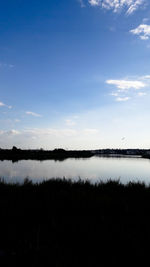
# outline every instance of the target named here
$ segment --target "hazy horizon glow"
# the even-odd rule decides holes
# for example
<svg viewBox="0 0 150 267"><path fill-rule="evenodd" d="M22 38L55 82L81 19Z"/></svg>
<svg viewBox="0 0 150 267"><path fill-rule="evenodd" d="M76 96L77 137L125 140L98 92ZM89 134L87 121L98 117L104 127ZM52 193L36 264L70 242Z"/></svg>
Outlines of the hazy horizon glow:
<svg viewBox="0 0 150 267"><path fill-rule="evenodd" d="M150 63L149 59L150 53L150 6L148 0L121 0L117 1L81 0L74 0L30 1L6 0L0 3L0 82L0 148L10 148L14 145L23 148L38 148L53 149L57 147L68 149L130 148L150 148L150 128L149 124L150 110Z"/></svg>

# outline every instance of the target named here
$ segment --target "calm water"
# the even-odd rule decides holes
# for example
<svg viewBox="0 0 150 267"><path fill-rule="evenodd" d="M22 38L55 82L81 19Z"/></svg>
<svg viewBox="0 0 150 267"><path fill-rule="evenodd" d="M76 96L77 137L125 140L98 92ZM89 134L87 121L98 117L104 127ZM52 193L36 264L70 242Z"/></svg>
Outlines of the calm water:
<svg viewBox="0 0 150 267"><path fill-rule="evenodd" d="M44 161L28 160L24 160L14 163L10 161L0 161L0 177L4 178L7 181L18 182L22 182L27 176L31 179L36 182L40 181L44 179L56 178L60 177L61 178L65 177L66 178L78 179L79 177L82 179L88 179L93 182L101 180L106 181L111 178L111 179L116 180L120 179L121 183L126 183L129 181L143 181L148 184L150 181L150 159L135 158L131 157L130 158L102 157L93 157L89 159L67 159L63 161L46 160Z"/></svg>
<svg viewBox="0 0 150 267"><path fill-rule="evenodd" d="M135 158L129 157L131 158L101 157L93 157L89 159L67 159L63 161L46 160L44 161L28 160L24 160L14 163L10 161L0 161L0 177L4 178L7 181L18 182L22 182L27 176L31 179L36 182L40 181L44 179L56 178L60 177L61 178L65 177L66 178L78 179L79 177L82 179L88 179L93 182L101 180L106 181L110 178L114 180L120 179L123 184L129 181L143 181L148 184L150 183L150 159Z"/></svg>

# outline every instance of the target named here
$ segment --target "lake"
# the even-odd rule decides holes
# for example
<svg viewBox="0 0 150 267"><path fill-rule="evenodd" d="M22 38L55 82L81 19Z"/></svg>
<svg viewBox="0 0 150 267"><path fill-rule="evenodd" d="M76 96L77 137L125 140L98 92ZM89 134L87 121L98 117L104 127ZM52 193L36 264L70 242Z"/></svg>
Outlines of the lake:
<svg viewBox="0 0 150 267"><path fill-rule="evenodd" d="M124 183L131 181L137 182L138 181L143 181L148 185L150 182L150 160L136 157L101 157L93 156L95 157L84 159L74 159L70 158L62 161L48 160L43 161L31 160L23 160L13 163L7 160L0 161L0 177L9 182L21 182L27 177L34 182L39 182L46 179L55 178L61 178L65 177L66 179L70 178L75 180L80 178L83 179L87 179L92 182L96 182L101 180L105 182L109 179L116 180L120 179L121 182Z"/></svg>

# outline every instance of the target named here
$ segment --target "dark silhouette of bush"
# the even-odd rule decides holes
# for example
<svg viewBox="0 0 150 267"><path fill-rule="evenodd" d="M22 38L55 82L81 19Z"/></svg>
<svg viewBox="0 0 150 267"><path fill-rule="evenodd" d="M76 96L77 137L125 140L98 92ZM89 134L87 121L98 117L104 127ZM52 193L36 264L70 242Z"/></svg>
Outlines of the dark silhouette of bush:
<svg viewBox="0 0 150 267"><path fill-rule="evenodd" d="M12 149L13 152L16 152L18 150L16 146L13 146Z"/></svg>

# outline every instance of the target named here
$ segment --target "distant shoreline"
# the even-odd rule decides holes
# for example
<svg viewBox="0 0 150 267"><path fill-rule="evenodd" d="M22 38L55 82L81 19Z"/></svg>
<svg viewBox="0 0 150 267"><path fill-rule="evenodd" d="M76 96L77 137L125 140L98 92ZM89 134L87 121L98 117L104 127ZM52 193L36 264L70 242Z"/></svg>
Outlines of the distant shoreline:
<svg viewBox="0 0 150 267"><path fill-rule="evenodd" d="M130 156L137 157L150 158L150 150L148 149L107 149L87 150L67 150L61 149L47 150L39 149L35 150L31 149L22 149L15 147L11 148L13 149L0 149L0 160L12 160L13 162L21 160L49 160L47 159L61 160L59 161L69 158L89 158L94 156L119 157L132 157Z"/></svg>

